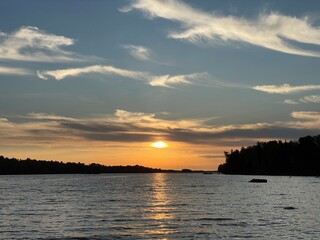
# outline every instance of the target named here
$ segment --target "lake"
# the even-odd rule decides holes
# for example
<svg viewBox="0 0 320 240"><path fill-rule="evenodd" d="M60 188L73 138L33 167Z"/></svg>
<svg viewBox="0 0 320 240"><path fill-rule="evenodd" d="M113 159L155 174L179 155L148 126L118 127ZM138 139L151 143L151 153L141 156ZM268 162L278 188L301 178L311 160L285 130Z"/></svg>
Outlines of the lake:
<svg viewBox="0 0 320 240"><path fill-rule="evenodd" d="M110 174L88 175L36 175L0 176L0 239L7 239L249 239L317 239L320 234L320 215L319 200L320 178L310 177L291 177L263 176L269 181L265 183L249 183L248 181L258 176L242 176L217 174L207 175L199 173L157 173L155 174Z"/></svg>

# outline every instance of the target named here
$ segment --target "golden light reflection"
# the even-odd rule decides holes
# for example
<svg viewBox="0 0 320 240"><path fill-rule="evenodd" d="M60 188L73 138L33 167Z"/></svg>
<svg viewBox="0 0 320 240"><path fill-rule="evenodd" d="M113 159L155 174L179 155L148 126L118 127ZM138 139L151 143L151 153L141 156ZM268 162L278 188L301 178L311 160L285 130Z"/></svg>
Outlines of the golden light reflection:
<svg viewBox="0 0 320 240"><path fill-rule="evenodd" d="M146 229L145 232L149 234L165 235L166 234L172 233L176 230L169 228L170 220L174 218L173 213L175 209L171 205L171 201L168 196L167 192L168 188L167 183L167 178L166 174L162 173L158 173L153 175L152 184L152 196L151 196L148 210L149 218L154 221L155 221L156 225L156 229Z"/></svg>
<svg viewBox="0 0 320 240"><path fill-rule="evenodd" d="M166 183L166 175L161 173L159 173L154 175L153 182L153 200L151 204L152 206L152 210L153 214L152 219L159 220L170 219L172 218L172 214L170 212L170 208L168 208L169 201L166 192L167 188Z"/></svg>

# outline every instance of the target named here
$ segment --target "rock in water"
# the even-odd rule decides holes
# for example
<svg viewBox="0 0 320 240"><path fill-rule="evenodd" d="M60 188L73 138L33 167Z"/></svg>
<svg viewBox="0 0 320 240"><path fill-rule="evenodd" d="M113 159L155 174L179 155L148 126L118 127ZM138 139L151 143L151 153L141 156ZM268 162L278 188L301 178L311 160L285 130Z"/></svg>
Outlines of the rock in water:
<svg viewBox="0 0 320 240"><path fill-rule="evenodd" d="M297 208L289 206L288 207L284 207L285 210L293 210Z"/></svg>
<svg viewBox="0 0 320 240"><path fill-rule="evenodd" d="M267 179L253 179L248 182L259 183L267 183Z"/></svg>

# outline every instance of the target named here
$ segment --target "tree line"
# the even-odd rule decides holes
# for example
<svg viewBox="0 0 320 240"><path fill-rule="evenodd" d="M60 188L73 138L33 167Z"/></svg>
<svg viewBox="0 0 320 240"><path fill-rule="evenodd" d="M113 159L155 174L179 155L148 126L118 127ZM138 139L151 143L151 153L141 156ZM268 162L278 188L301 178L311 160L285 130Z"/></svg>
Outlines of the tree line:
<svg viewBox="0 0 320 240"><path fill-rule="evenodd" d="M69 162L66 163L57 161L50 161L29 159L23 160L18 159L14 158L8 158L0 155L0 175L25 174L88 174L111 173L147 173L170 172L179 172L172 170L164 170L157 168L151 168L137 165L131 166L107 166L95 163L87 165L83 163L79 163Z"/></svg>
<svg viewBox="0 0 320 240"><path fill-rule="evenodd" d="M320 135L315 136L300 137L298 141L277 141L259 142L255 145L247 147L243 147L239 150L231 150L231 152L225 152L226 161L218 167L218 172L228 174L241 174L264 175L280 175L315 176L320 176Z"/></svg>

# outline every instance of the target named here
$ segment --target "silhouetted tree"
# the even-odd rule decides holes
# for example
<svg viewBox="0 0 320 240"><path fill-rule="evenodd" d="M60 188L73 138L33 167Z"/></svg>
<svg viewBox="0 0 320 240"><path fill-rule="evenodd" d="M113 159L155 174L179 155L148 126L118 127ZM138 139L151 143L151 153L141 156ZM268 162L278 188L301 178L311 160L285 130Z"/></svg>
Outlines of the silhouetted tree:
<svg viewBox="0 0 320 240"><path fill-rule="evenodd" d="M0 174L4 175L15 174L73 174L77 173L86 174L111 173L146 173L169 172L180 172L173 170L164 170L156 168L150 168L142 166L137 165L133 166L106 166L94 163L87 165L80 163L74 163L70 162L66 163L55 161L33 160L29 158L25 160L20 160L13 158L10 159L0 155Z"/></svg>
<svg viewBox="0 0 320 240"><path fill-rule="evenodd" d="M229 174L255 174L278 175L301 175L320 176L320 135L312 137L312 136L301 137L298 141L283 142L279 141L259 142L255 145L247 147L242 147L241 150L233 150L229 153L225 151L226 162L218 167L218 172Z"/></svg>

